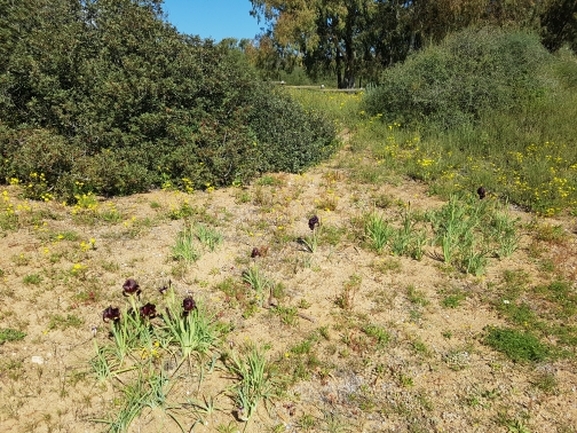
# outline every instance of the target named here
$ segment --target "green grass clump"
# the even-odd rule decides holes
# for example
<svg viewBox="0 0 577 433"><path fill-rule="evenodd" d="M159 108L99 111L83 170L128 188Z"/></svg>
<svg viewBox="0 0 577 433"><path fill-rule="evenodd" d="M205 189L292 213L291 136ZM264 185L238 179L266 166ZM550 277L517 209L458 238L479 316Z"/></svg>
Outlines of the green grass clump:
<svg viewBox="0 0 577 433"><path fill-rule="evenodd" d="M365 236L371 248L375 250L378 254L382 251L393 236L393 229L385 219L380 214L372 213L366 216L364 226Z"/></svg>
<svg viewBox="0 0 577 433"><path fill-rule="evenodd" d="M195 229L198 240L211 251L213 251L223 242L223 238L222 234L215 229L206 226L201 224L198 224Z"/></svg>
<svg viewBox="0 0 577 433"><path fill-rule="evenodd" d="M551 356L551 349L546 345L541 343L539 339L529 332L524 332L509 328L490 327L484 340L487 345L503 353L515 362L537 362L542 361Z"/></svg>
<svg viewBox="0 0 577 433"><path fill-rule="evenodd" d="M511 218L506 212L502 211L497 203L485 200L461 199L452 195L448 202L440 208L429 211L426 215L427 219L431 222L435 237L434 241L441 249L440 257L445 263L454 265L465 273L480 275L484 273L489 257L508 257L516 250L518 241L517 228L517 221Z"/></svg>

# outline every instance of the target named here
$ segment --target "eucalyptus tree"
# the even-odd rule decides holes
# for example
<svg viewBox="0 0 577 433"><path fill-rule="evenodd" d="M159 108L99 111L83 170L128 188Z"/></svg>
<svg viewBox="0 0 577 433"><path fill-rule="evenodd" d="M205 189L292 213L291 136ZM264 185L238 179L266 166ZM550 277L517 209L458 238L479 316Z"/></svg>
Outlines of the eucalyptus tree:
<svg viewBox="0 0 577 433"><path fill-rule="evenodd" d="M336 75L338 87L353 87L358 84L358 77L374 80L382 68L404 60L409 53L429 44L438 42L451 33L472 26L494 25L537 30L544 11L553 3L570 12L565 16L558 14L549 19L549 28L554 28L557 21L563 20L557 27L562 26L564 34L569 34L570 23L574 16L567 5L575 5L575 0L509 0L505 2L489 0L275 0L252 0L252 14L267 23L266 48L270 59L270 46L275 47L280 56L290 56L301 60L310 75L329 72ZM554 15L545 15L546 19Z"/></svg>
<svg viewBox="0 0 577 433"><path fill-rule="evenodd" d="M350 88L356 86L358 77L368 75L377 57L390 61L389 51L398 49L388 42L400 42L388 35L398 31L408 10L404 1L343 0L252 0L253 9L252 14L268 23L268 35L284 55L289 54L300 56L309 74L314 75L329 72L336 76L338 87ZM382 26L383 21L388 23L387 27ZM404 43L406 38L401 37Z"/></svg>

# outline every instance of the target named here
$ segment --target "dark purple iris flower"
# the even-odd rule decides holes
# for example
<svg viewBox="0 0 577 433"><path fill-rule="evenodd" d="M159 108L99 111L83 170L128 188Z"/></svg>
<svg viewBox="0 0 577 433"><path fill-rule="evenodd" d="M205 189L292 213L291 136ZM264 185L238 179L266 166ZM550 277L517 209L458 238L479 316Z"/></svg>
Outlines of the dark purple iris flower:
<svg viewBox="0 0 577 433"><path fill-rule="evenodd" d="M315 215L309 219L308 224L310 230L313 230L321 224L317 215Z"/></svg>
<svg viewBox="0 0 577 433"><path fill-rule="evenodd" d="M183 315L186 316L188 315L190 311L196 309L196 303L193 298L192 296L187 296L187 297L183 299L183 304L182 302L183 310Z"/></svg>
<svg viewBox="0 0 577 433"><path fill-rule="evenodd" d="M107 323L111 320L115 322L115 323L119 321L120 317L120 312L119 308L115 308L111 306L109 306L104 310L102 315L103 319L104 322Z"/></svg>
<svg viewBox="0 0 577 433"><path fill-rule="evenodd" d="M156 307L153 303L148 303L140 307L140 313L141 317L146 318L152 319L152 318L156 317Z"/></svg>
<svg viewBox="0 0 577 433"><path fill-rule="evenodd" d="M123 289L123 295L126 296L134 295L139 296L141 292L139 285L135 280L130 278L126 280L122 287Z"/></svg>
<svg viewBox="0 0 577 433"><path fill-rule="evenodd" d="M479 199L484 199L486 196L486 189L482 186L477 189L477 193L479 197Z"/></svg>

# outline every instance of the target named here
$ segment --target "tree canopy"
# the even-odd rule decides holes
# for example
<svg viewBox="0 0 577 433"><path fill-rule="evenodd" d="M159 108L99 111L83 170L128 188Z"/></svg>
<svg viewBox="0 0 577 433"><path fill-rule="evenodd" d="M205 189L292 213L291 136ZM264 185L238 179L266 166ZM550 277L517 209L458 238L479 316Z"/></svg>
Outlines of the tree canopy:
<svg viewBox="0 0 577 433"><path fill-rule="evenodd" d="M411 52L443 39L448 34L468 27L485 25L510 26L541 32L549 48L556 49L566 42L574 47L577 40L576 8L577 3L572 0L512 0L505 2L490 0L414 0L409 2L401 0L251 0L253 15L265 21L268 25L263 45L269 58L275 50L278 58L293 58L291 64L301 62L311 77L323 73L333 74L336 78L338 87L357 87L361 79L372 81L378 79L380 70L404 59ZM278 67L280 63L269 60L268 66Z"/></svg>

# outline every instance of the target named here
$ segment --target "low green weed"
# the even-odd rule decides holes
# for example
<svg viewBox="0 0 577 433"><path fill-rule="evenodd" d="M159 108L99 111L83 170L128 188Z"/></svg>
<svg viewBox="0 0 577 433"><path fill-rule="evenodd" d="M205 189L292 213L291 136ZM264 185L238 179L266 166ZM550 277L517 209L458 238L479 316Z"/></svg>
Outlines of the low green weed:
<svg viewBox="0 0 577 433"><path fill-rule="evenodd" d="M280 317L282 323L289 326L293 326L297 325L298 321L298 311L296 307L290 307L278 306L274 309L274 313Z"/></svg>
<svg viewBox="0 0 577 433"><path fill-rule="evenodd" d="M37 285L41 283L42 281L42 277L38 274L28 274L23 277L23 283L27 285Z"/></svg>
<svg viewBox="0 0 577 433"><path fill-rule="evenodd" d="M18 341L22 340L26 337L26 333L22 331L16 329L8 328L1 328L0 331L0 345L4 344L6 342Z"/></svg>
<svg viewBox="0 0 577 433"><path fill-rule="evenodd" d="M550 372L539 372L531 382L533 386L547 394L551 395L557 393L558 389L559 383L554 373Z"/></svg>
<svg viewBox="0 0 577 433"><path fill-rule="evenodd" d="M413 304L423 307L428 305L430 303L429 302L426 298L425 293L415 288L414 285L409 285L406 291L408 300Z"/></svg>
<svg viewBox="0 0 577 433"><path fill-rule="evenodd" d="M551 356L551 351L548 346L540 342L540 340L532 334L528 332L519 331L511 328L489 327L487 334L484 339L484 342L491 347L503 353L515 362L537 362L542 361Z"/></svg>
<svg viewBox="0 0 577 433"><path fill-rule="evenodd" d="M199 210L196 208L191 206L188 202L185 201L180 204L180 206L176 208L171 208L168 213L168 217L172 220L176 220L185 219L195 215L199 213Z"/></svg>
<svg viewBox="0 0 577 433"><path fill-rule="evenodd" d="M375 345L376 349L383 349L387 345L390 340L390 334L387 330L380 326L375 324L368 324L360 328L364 333L375 341Z"/></svg>
<svg viewBox="0 0 577 433"><path fill-rule="evenodd" d="M362 281L362 277L357 274L354 274L349 277L349 279L344 283L342 292L336 297L335 304L344 310L351 310L353 307L355 298L360 288Z"/></svg>
<svg viewBox="0 0 577 433"><path fill-rule="evenodd" d="M279 187L283 185L284 184L283 180L277 177L270 175L263 175L256 181L256 185L267 186Z"/></svg>
<svg viewBox="0 0 577 433"><path fill-rule="evenodd" d="M567 239L567 235L564 229L561 225L556 225L548 223L541 223L537 221L533 221L528 227L531 232L536 240L552 244L562 245Z"/></svg>
<svg viewBox="0 0 577 433"><path fill-rule="evenodd" d="M323 224L322 231L318 234L321 238L322 242L328 245L334 246L338 245L341 239L346 233L346 229L339 227Z"/></svg>
<svg viewBox="0 0 577 433"><path fill-rule="evenodd" d="M84 319L73 314L68 314L64 316L60 314L55 314L50 317L48 328L49 330L57 329L78 328L85 323Z"/></svg>
<svg viewBox="0 0 577 433"><path fill-rule="evenodd" d="M509 433L531 433L531 432L522 419L515 417L513 418L503 412L500 412L497 417L497 422L504 427L507 427Z"/></svg>
<svg viewBox="0 0 577 433"><path fill-rule="evenodd" d="M443 356L443 360L448 366L451 370L458 371L465 369L469 365L470 361L470 350L457 348L451 350Z"/></svg>
<svg viewBox="0 0 577 433"><path fill-rule="evenodd" d="M279 364L279 370L290 377L292 382L296 382L299 380L305 380L310 378L313 370L321 365L315 350L316 345L319 339L319 334L313 332L305 337L303 340L293 345L283 354Z"/></svg>
<svg viewBox="0 0 577 433"><path fill-rule="evenodd" d="M464 291L456 289L451 290L446 290L441 292L443 296L440 303L443 307L448 308L458 308L467 297L467 295Z"/></svg>

